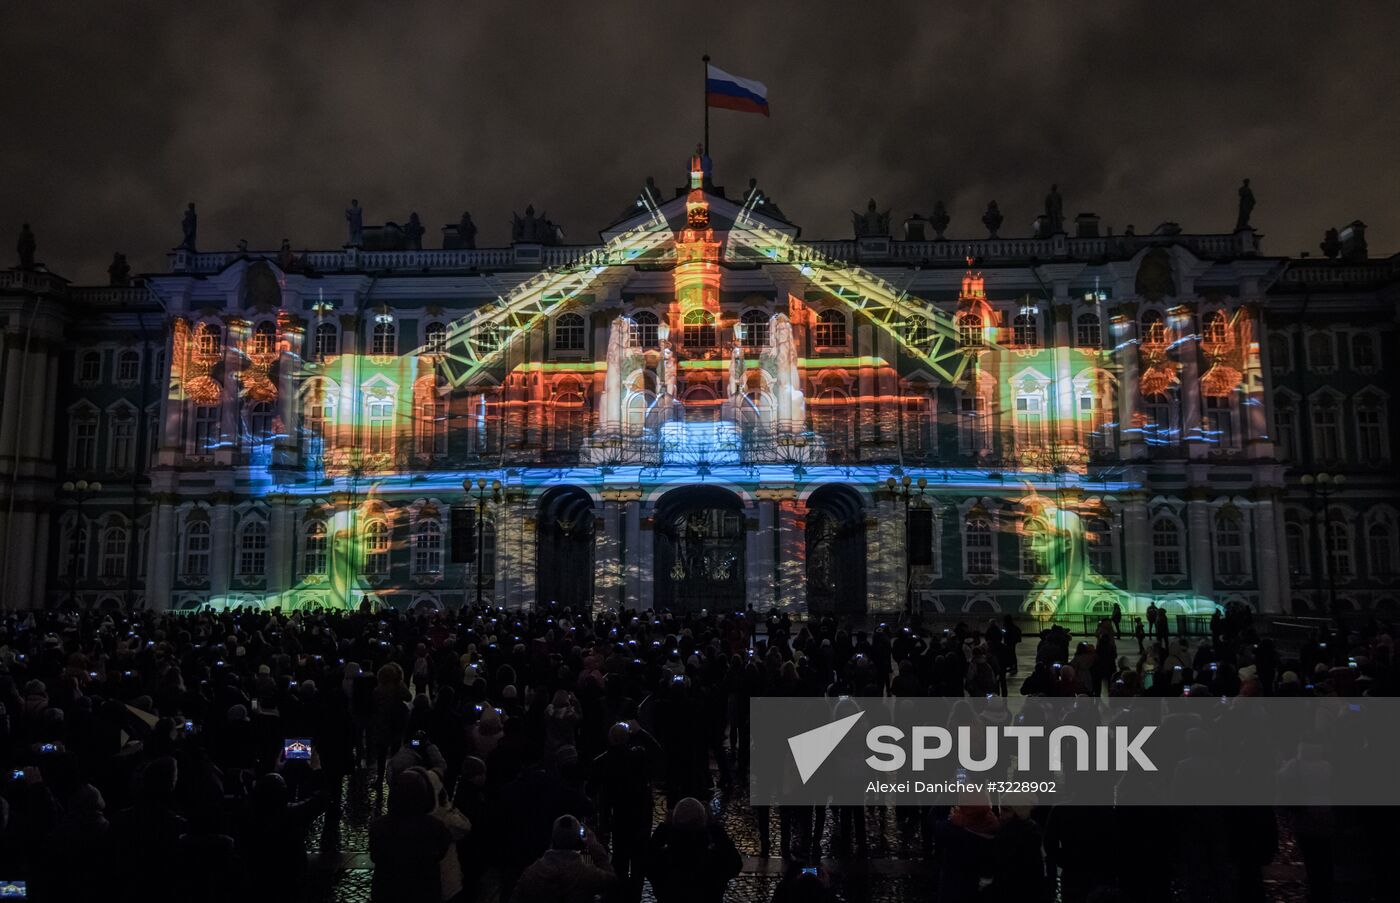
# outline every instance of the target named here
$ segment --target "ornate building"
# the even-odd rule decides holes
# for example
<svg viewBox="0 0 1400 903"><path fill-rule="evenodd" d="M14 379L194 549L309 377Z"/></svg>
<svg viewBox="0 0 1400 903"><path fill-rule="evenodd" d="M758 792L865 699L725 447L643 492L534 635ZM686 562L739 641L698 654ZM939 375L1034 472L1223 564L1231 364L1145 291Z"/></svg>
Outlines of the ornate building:
<svg viewBox="0 0 1400 903"><path fill-rule="evenodd" d="M1393 605L1400 594L1390 400L1400 264L1367 256L1359 222L1323 244L1331 260L1265 257L1244 207L1232 234L1186 234L1170 223L1146 235L1100 233L1097 216L1080 214L1067 232L1055 189L1030 238L1002 238L995 203L982 219L988 238L947 238L948 212L906 220L899 239L874 201L853 217L853 238L810 242L754 184L736 201L711 182L708 158L694 157L687 184L666 200L652 182L595 246L565 245L560 227L527 208L506 248L477 248L470 216L443 229L442 250L422 250L423 224L363 226L357 202L346 213L351 241L337 250L200 252L193 204L168 272L131 280L119 258L109 287L73 287L21 250L21 267L0 273L4 333L0 465L4 486L3 604L202 605L456 605L479 598L514 607L542 601L699 609L748 605L820 612L1091 612L1156 604L1188 614L1233 601L1271 612Z"/></svg>

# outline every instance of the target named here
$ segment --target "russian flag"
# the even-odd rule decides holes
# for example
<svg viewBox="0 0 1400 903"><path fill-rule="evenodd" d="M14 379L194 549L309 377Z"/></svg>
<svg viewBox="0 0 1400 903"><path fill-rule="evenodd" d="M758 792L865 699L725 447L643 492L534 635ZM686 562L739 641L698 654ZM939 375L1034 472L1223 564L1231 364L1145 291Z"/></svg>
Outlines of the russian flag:
<svg viewBox="0 0 1400 903"><path fill-rule="evenodd" d="M711 64L707 64L706 91L706 106L743 112L760 113L765 116L769 115L766 86L760 82L732 75Z"/></svg>

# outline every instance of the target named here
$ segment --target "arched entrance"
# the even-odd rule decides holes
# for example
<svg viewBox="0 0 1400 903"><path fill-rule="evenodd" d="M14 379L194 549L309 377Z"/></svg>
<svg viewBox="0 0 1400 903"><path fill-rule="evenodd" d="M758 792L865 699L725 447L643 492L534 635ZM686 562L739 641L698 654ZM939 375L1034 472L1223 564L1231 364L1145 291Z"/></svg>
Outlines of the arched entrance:
<svg viewBox="0 0 1400 903"><path fill-rule="evenodd" d="M743 504L733 493L713 486L694 486L670 491L658 501L655 514L655 604L657 608L679 611L714 610L741 610L745 603L745 543Z"/></svg>
<svg viewBox="0 0 1400 903"><path fill-rule="evenodd" d="M814 615L840 615L863 614L867 611L866 582L867 558L864 509L859 495L847 486L831 485L821 487L809 498L805 532L807 597L809 612Z"/></svg>
<svg viewBox="0 0 1400 903"><path fill-rule="evenodd" d="M541 604L556 602L562 605L584 607L591 605L593 597L593 578L594 520L592 498L581 488L570 486L550 489L540 499L537 529L536 572L536 601Z"/></svg>

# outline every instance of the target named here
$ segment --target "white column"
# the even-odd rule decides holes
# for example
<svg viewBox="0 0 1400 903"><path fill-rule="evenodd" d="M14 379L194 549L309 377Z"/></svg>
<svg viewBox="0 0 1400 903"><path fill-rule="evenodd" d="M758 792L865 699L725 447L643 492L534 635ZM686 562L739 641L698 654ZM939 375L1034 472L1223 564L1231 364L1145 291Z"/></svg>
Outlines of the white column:
<svg viewBox="0 0 1400 903"><path fill-rule="evenodd" d="M1127 495L1123 510L1123 571L1126 589L1130 592L1151 593L1151 539L1145 493L1134 490Z"/></svg>
<svg viewBox="0 0 1400 903"><path fill-rule="evenodd" d="M1193 591L1200 596L1211 596L1214 583L1212 549L1211 517L1209 507L1201 489L1188 489L1188 528L1189 556L1187 569Z"/></svg>
<svg viewBox="0 0 1400 903"><path fill-rule="evenodd" d="M795 490L788 490L779 503L778 516L779 541L778 582L780 588L778 607L793 613L805 613L807 609L805 562L805 540L801 527L805 505L797 500Z"/></svg>
<svg viewBox="0 0 1400 903"><path fill-rule="evenodd" d="M594 509L595 525L594 597L593 602L595 609L618 607L623 584L622 561L620 556L622 521L615 492L605 490L605 499L600 507Z"/></svg>
<svg viewBox="0 0 1400 903"><path fill-rule="evenodd" d="M1281 553L1280 518L1277 517L1278 491L1271 486L1258 491L1259 498L1253 510L1254 516L1251 535L1256 553L1254 565L1257 569L1257 581L1260 593L1260 611L1270 613L1284 613L1287 607L1283 592L1286 564Z"/></svg>
<svg viewBox="0 0 1400 903"><path fill-rule="evenodd" d="M148 551L146 604L148 608L163 612L171 607L171 594L174 574L179 552L179 539L176 532L176 510L168 501L158 500L152 512L151 538Z"/></svg>
<svg viewBox="0 0 1400 903"><path fill-rule="evenodd" d="M227 599L234 547L232 534L233 530L233 517L228 500L220 499L214 505L211 514L210 596L211 600L218 599Z"/></svg>
<svg viewBox="0 0 1400 903"><path fill-rule="evenodd" d="M640 565L642 545L640 490L636 490L625 503L623 512L624 520L624 547L622 557L625 580L625 604L630 609L638 609L642 607L642 569Z"/></svg>

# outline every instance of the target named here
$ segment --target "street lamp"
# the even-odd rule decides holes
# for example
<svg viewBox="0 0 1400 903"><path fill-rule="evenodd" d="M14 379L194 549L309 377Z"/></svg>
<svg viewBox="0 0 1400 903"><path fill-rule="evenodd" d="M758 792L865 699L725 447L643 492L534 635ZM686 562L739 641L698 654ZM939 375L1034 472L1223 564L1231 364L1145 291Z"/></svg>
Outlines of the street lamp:
<svg viewBox="0 0 1400 903"><path fill-rule="evenodd" d="M488 501L498 504L502 499L502 483L498 480L492 480L489 484L485 478L479 478L475 481L477 550L476 557L476 603L479 608L483 600L484 560L484 516ZM470 478L463 481L463 487L468 497L473 497L473 482Z"/></svg>
<svg viewBox="0 0 1400 903"><path fill-rule="evenodd" d="M905 601L906 615L913 616L912 602L912 572L913 552L910 534L910 502L912 497L922 497L928 485L927 479L921 475L915 483L907 474L897 481L893 475L886 480L886 487L892 498L903 501L904 509L906 584L906 597ZM910 487L917 486L916 490Z"/></svg>
<svg viewBox="0 0 1400 903"><path fill-rule="evenodd" d="M1303 474L1299 481L1322 499L1321 520L1322 524L1321 535L1322 545L1319 564L1327 570L1329 607L1334 619L1338 619L1338 612L1336 594L1336 567L1332 547L1332 535L1330 531L1330 499L1334 492L1339 491L1346 482L1346 475L1322 472L1314 474ZM1314 519L1318 516L1314 509Z"/></svg>
<svg viewBox="0 0 1400 903"><path fill-rule="evenodd" d="M70 543L71 553L69 579L70 603L77 609L77 594L79 537L82 537L86 546L87 531L83 519L83 506L86 501L101 492L102 484L97 481L65 481L60 487L63 492L73 497L76 504L75 521Z"/></svg>

